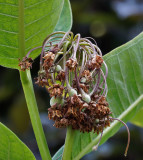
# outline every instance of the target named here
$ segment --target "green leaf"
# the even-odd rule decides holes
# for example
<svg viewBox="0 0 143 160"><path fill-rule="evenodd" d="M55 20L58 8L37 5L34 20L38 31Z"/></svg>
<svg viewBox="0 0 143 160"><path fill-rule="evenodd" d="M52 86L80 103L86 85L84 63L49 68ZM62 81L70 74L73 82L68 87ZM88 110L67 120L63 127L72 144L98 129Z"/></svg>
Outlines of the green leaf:
<svg viewBox="0 0 143 160"><path fill-rule="evenodd" d="M59 150L52 158L52 160L62 160L62 155L64 148L64 146L62 146Z"/></svg>
<svg viewBox="0 0 143 160"><path fill-rule="evenodd" d="M11 68L15 68L18 69L18 58L20 58L24 57L29 50L37 46L40 46L47 35L54 31L54 29L57 23L61 13L63 7L64 1L65 0L19 0L9 1L1 0L0 9L0 36L1 34L0 43L0 65ZM39 53L40 52L33 52L32 57L33 58L37 57Z"/></svg>
<svg viewBox="0 0 143 160"><path fill-rule="evenodd" d="M132 118L130 122L140 127L143 127L143 108L141 108L137 113L134 118L133 116L133 120Z"/></svg>
<svg viewBox="0 0 143 160"><path fill-rule="evenodd" d="M71 30L72 24L72 15L71 6L69 0L64 0L64 4L61 14L60 18L55 28L55 31L65 31L66 32Z"/></svg>
<svg viewBox="0 0 143 160"><path fill-rule="evenodd" d="M125 122L129 121L143 106L143 84L142 86L143 75L143 33L142 33L129 42L115 49L106 55L104 57L104 61L105 60L109 70L109 73L107 78L108 90L107 100L109 103L110 108L113 113L112 116L121 119ZM92 147L98 143L100 137L93 133L81 133L77 130L74 137L74 140L72 156L74 160L78 160L86 154L91 151L92 151ZM104 143L104 142L116 133L122 126L118 121L115 121L111 124L112 125L104 130L102 140L100 144Z"/></svg>
<svg viewBox="0 0 143 160"><path fill-rule="evenodd" d="M0 124L0 160L36 160L33 154L32 153L24 143L11 131L1 123Z"/></svg>

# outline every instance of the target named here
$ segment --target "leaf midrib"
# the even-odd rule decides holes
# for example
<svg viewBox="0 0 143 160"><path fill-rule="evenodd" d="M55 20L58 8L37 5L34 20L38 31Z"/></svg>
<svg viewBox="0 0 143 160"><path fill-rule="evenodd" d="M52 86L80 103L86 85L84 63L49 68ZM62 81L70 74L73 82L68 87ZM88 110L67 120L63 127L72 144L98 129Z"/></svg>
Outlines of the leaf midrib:
<svg viewBox="0 0 143 160"><path fill-rule="evenodd" d="M24 0L19 0L19 20L18 18L19 22L18 20L19 30L19 35L18 39L19 45L18 44L19 48L19 57L21 58L25 56L25 36L24 21Z"/></svg>

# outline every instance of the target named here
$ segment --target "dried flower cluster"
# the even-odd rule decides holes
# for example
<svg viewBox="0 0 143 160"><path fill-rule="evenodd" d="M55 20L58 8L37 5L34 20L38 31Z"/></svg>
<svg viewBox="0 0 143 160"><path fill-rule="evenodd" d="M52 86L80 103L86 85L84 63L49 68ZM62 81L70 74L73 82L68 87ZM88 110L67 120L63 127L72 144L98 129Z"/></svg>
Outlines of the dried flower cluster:
<svg viewBox="0 0 143 160"><path fill-rule="evenodd" d="M51 97L51 101L50 102L51 106L48 110L49 119L54 119L56 128L64 128L71 125L73 129L79 130L82 132L89 132L93 131L98 133L103 131L103 128L109 126L110 124L109 116L111 112L106 101L107 89L106 79L108 70L106 65L102 58L102 54L99 48L88 39L80 37L80 34L75 35L74 37L72 32L64 33L54 33L45 40L42 47L40 67L41 69L35 83L46 87ZM105 69L105 75L101 67L102 65ZM63 34L61 39L56 38ZM45 47L49 45L49 47Z"/></svg>
<svg viewBox="0 0 143 160"><path fill-rule="evenodd" d="M110 116L111 112L106 100L107 92L107 85L106 80L108 72L107 66L102 57L102 53L96 44L91 42L88 38L81 38L80 33L74 36L72 32L55 32L48 36L44 41L42 47L40 62L40 70L36 79L36 83L43 87L46 87L51 97L50 104L51 106L48 110L48 117L55 122L54 126L58 128L65 128L71 125L73 129L79 130L82 132L89 132L93 131L97 133L101 132L101 136L102 138L103 129L110 125L110 121L111 122L116 119ZM27 58L31 51L35 50L33 48L19 64L22 70L28 69L31 65L31 59ZM127 145L126 152L127 152L128 147ZM105 72L103 72L103 67ZM36 49L41 47L37 47Z"/></svg>

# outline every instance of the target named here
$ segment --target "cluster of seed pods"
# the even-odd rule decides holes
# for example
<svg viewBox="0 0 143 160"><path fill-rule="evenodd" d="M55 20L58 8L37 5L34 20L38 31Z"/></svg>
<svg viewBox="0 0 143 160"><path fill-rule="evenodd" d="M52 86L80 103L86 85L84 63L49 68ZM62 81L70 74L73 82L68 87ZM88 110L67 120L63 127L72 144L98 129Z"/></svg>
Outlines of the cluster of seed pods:
<svg viewBox="0 0 143 160"><path fill-rule="evenodd" d="M74 129L79 130L82 132L89 132L93 131L97 133L101 132L101 138L103 133L103 129L110 125L111 122L116 119L110 116L111 112L106 99L107 93L108 91L106 79L108 74L108 69L106 64L102 57L102 53L96 43L92 38L82 38L80 34L76 34L75 37L72 32L54 32L47 37L44 41L42 46L33 49L29 51L27 55L19 64L22 70L28 69L31 65L32 60L28 57L30 53L34 50L38 48L42 48L40 60L40 69L38 73L38 77L36 79L36 83L43 87L46 87L51 97L50 104L51 106L48 110L48 117L55 122L54 126L58 128L65 128L70 126ZM128 144L125 152L127 153L129 142L128 138Z"/></svg>

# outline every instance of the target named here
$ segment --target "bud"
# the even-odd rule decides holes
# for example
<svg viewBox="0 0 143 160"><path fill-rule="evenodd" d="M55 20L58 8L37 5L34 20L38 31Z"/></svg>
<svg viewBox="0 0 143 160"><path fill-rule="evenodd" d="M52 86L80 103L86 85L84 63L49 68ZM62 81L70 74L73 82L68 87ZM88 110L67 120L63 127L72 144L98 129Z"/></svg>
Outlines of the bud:
<svg viewBox="0 0 143 160"><path fill-rule="evenodd" d="M83 76L80 80L81 83L85 83L86 82L86 78L84 77Z"/></svg>
<svg viewBox="0 0 143 160"><path fill-rule="evenodd" d="M57 65L56 68L56 72L60 72L62 69L60 65Z"/></svg>
<svg viewBox="0 0 143 160"><path fill-rule="evenodd" d="M85 93L83 95L82 93L82 98L85 102L90 103L91 99L89 95Z"/></svg>
<svg viewBox="0 0 143 160"><path fill-rule="evenodd" d="M64 103L64 99L60 97L55 97L54 95L50 100L50 105L52 106L56 104L56 103L59 104L63 105Z"/></svg>
<svg viewBox="0 0 143 160"><path fill-rule="evenodd" d="M77 91L74 89L69 89L68 92L70 96L77 95Z"/></svg>

